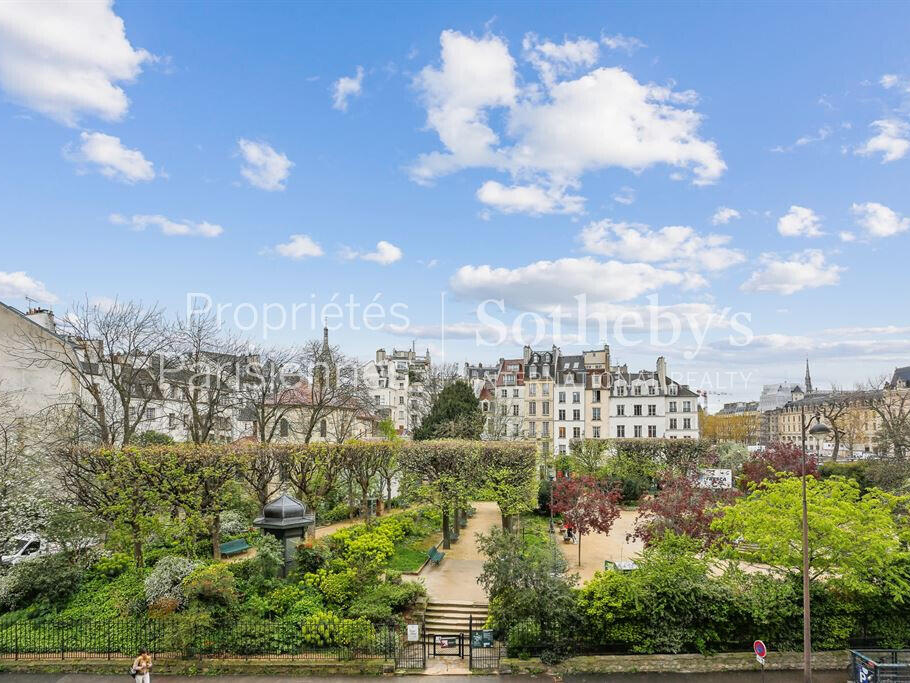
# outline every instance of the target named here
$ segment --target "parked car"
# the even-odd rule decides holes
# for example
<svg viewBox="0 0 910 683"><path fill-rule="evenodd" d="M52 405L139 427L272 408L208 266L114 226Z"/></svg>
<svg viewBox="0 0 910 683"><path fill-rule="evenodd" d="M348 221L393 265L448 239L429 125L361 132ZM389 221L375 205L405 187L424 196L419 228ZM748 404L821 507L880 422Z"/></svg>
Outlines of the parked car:
<svg viewBox="0 0 910 683"><path fill-rule="evenodd" d="M11 554L0 556L0 564L11 566L27 560L46 555L52 554L60 550L55 544L50 543L36 534L28 534L19 536L13 538L14 550Z"/></svg>

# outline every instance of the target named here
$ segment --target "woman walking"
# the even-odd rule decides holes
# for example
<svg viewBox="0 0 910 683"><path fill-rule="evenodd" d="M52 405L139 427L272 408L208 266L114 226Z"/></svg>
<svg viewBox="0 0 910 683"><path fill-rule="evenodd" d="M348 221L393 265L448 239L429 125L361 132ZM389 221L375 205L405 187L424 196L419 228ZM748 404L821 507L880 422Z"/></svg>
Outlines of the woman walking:
<svg viewBox="0 0 910 683"><path fill-rule="evenodd" d="M143 648L134 661L132 667L132 672L134 673L135 683L150 683L150 669L152 666L152 661L147 648Z"/></svg>

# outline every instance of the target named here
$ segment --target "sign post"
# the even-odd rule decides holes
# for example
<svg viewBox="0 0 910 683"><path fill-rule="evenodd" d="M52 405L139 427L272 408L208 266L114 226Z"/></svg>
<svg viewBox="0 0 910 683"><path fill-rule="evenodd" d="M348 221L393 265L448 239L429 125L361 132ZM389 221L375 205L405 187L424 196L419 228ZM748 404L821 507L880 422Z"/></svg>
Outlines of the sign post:
<svg viewBox="0 0 910 683"><path fill-rule="evenodd" d="M753 645L753 649L756 655L756 659L761 666L762 676L762 682L764 683L765 677L765 658L767 654L767 649L762 640L756 640Z"/></svg>

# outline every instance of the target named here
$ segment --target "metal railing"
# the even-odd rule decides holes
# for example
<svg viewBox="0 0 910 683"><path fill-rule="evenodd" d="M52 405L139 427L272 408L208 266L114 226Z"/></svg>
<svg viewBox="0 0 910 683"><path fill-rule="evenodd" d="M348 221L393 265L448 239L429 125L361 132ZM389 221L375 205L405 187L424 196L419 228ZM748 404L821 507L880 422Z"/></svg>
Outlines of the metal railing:
<svg viewBox="0 0 910 683"><path fill-rule="evenodd" d="M864 649L862 652L851 650L851 680L855 683L905 683L910 682L910 650L876 649Z"/></svg>

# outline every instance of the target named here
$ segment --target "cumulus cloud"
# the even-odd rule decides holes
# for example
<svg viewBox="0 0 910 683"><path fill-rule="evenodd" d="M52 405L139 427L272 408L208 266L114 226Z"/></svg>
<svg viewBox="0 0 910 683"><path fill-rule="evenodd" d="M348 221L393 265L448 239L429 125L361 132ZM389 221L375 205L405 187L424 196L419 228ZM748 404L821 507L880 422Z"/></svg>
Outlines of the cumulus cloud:
<svg viewBox="0 0 910 683"><path fill-rule="evenodd" d="M612 196L613 201L625 205L630 205L634 203L636 195L634 188L623 186L619 191Z"/></svg>
<svg viewBox="0 0 910 683"><path fill-rule="evenodd" d="M868 202L860 204L854 203L851 207L851 211L855 218L856 223L865 230L868 235L875 237L888 237L906 231L910 226L910 218L904 217L888 207L876 202Z"/></svg>
<svg viewBox="0 0 910 683"><path fill-rule="evenodd" d="M612 35L605 35L601 37L601 43L610 49L623 51L629 54L647 46L640 39L630 36L625 36L621 34L616 34Z"/></svg>
<svg viewBox="0 0 910 683"><path fill-rule="evenodd" d="M778 231L781 235L792 237L800 236L811 237L817 237L824 234L821 229L821 218L811 209L796 205L792 205L787 214L779 218L777 225Z"/></svg>
<svg viewBox="0 0 910 683"><path fill-rule="evenodd" d="M840 274L846 269L837 265L827 263L824 254L819 250L807 250L782 259L772 254L766 254L761 257L762 267L752 273L750 277L741 287L742 291L772 293L784 295L791 295L801 290L833 285L839 282Z"/></svg>
<svg viewBox="0 0 910 683"><path fill-rule="evenodd" d="M129 184L141 181L150 181L156 177L156 172L152 163L145 158L141 151L125 147L117 137L98 132L81 132L78 146L67 145L62 152L68 160L81 165L81 169L91 165L100 173L106 177Z"/></svg>
<svg viewBox="0 0 910 683"><path fill-rule="evenodd" d="M197 222L186 220L174 221L160 214L150 215L139 214L128 217L114 213L109 216L109 221L114 224L127 226L134 230L142 231L150 227L157 228L165 235L172 236L199 236L209 238L217 237L223 233L223 227L206 221Z"/></svg>
<svg viewBox="0 0 910 683"><path fill-rule="evenodd" d="M685 226L669 226L653 231L649 226L637 223L617 222L607 219L591 223L582 230L579 237L585 251L594 254L650 263L661 263L674 268L717 271L745 261L745 257L742 252L727 246L731 239L729 236L716 234L700 235L693 228Z"/></svg>
<svg viewBox="0 0 910 683"><path fill-rule="evenodd" d="M717 225L726 224L735 219L739 219L741 216L740 212L730 207L720 206L716 210L711 219L712 225Z"/></svg>
<svg viewBox="0 0 910 683"><path fill-rule="evenodd" d="M910 125L906 122L896 118L876 120L869 126L878 131L876 134L855 150L856 154L866 156L882 154L882 163L893 162L904 157L910 147Z"/></svg>
<svg viewBox="0 0 910 683"><path fill-rule="evenodd" d="M284 191L285 183L294 164L285 154L278 152L266 142L256 142L241 138L238 142L238 147L245 164L241 168L241 174L252 186L269 191Z"/></svg>
<svg viewBox="0 0 910 683"><path fill-rule="evenodd" d="M532 215L560 213L570 214L583 212L584 207L584 197L568 194L563 189L553 187L545 188L538 185L519 185L505 186L498 182L490 180L484 183L478 190L476 194L479 201L504 213L526 213Z"/></svg>
<svg viewBox="0 0 910 683"><path fill-rule="evenodd" d="M343 247L338 255L347 260L359 259L377 263L381 265L389 265L400 260L403 255L402 249L384 239L377 243L374 251L368 252L363 252L352 249L348 247Z"/></svg>
<svg viewBox="0 0 910 683"><path fill-rule="evenodd" d="M0 84L11 100L67 125L75 126L83 115L94 115L106 120L121 120L128 110L129 100L118 83L130 83L140 74L143 63L156 59L148 51L134 48L126 37L124 21L113 12L111 0L85 0L78 2L52 2L44 0L0 2Z"/></svg>
<svg viewBox="0 0 910 683"><path fill-rule="evenodd" d="M274 248L263 250L268 253L275 253L281 256L295 260L301 260L306 258L321 257L324 253L323 248L308 235L304 234L292 234L288 242L275 245Z"/></svg>
<svg viewBox="0 0 910 683"><path fill-rule="evenodd" d="M362 86L364 75L364 70L362 66L357 66L355 76L351 77L342 77L334 82L332 88L333 108L343 112L347 111L349 99L359 96L362 92Z"/></svg>
<svg viewBox="0 0 910 683"><path fill-rule="evenodd" d="M700 275L659 268L643 263L602 262L590 257L577 258L564 258L553 261L542 260L516 268L466 265L458 269L450 280L450 288L458 296L474 299L503 299L508 306L523 310L550 311L559 306L572 305L574 297L584 293L592 303L609 303L626 301L669 285L687 289L705 286L705 281Z"/></svg>
<svg viewBox="0 0 910 683"><path fill-rule="evenodd" d="M437 134L444 149L420 155L410 169L411 178L425 185L442 176L468 168L484 168L510 173L515 187L538 187L549 193L564 194L567 188L577 188L584 173L617 166L637 172L658 164L690 170L697 185L715 182L726 169L715 144L698 136L702 116L690 108L694 94L638 81L623 68L596 68L596 43L582 39L558 44L529 35L523 43L523 56L539 71L540 82L519 86L516 62L504 40L492 34L477 39L448 29L441 34L441 64L424 66L413 82L427 111L427 126ZM541 213L541 202L530 202L529 211ZM558 201L549 206L551 212L566 210ZM569 75L582 69L587 73Z"/></svg>
<svg viewBox="0 0 910 683"><path fill-rule="evenodd" d="M857 239L854 233L847 231L839 231L839 237L841 241L846 243L853 242Z"/></svg>
<svg viewBox="0 0 910 683"><path fill-rule="evenodd" d="M43 282L35 279L23 271L8 272L0 271L0 298L9 299L22 299L29 298L46 303L54 303L58 301L58 297L49 291Z"/></svg>

